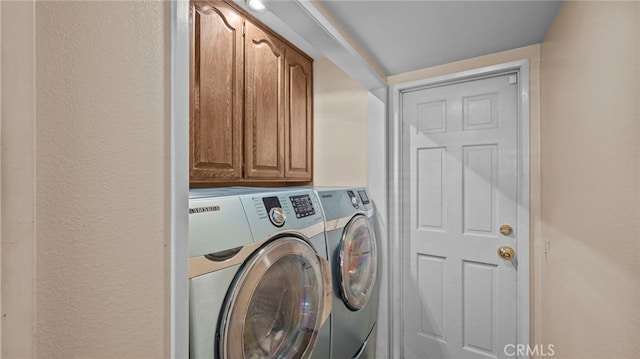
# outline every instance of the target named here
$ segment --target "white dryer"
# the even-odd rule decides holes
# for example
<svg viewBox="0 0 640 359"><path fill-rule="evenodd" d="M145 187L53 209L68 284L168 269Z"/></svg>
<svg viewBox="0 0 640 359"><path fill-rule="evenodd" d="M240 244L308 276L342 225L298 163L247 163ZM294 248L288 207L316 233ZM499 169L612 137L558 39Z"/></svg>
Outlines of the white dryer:
<svg viewBox="0 0 640 359"><path fill-rule="evenodd" d="M325 226L329 259L333 272L334 297L331 318L331 359L375 358L376 325L378 314L379 292L379 263L377 253L378 246L375 234L375 217L374 208L366 188L316 188L319 195L325 218Z"/></svg>
<svg viewBox="0 0 640 359"><path fill-rule="evenodd" d="M329 317L332 297L330 270L324 233L324 220L316 193L311 189L272 190L226 188L191 190L189 204L189 280L190 359L281 358L304 358L327 359L330 351Z"/></svg>

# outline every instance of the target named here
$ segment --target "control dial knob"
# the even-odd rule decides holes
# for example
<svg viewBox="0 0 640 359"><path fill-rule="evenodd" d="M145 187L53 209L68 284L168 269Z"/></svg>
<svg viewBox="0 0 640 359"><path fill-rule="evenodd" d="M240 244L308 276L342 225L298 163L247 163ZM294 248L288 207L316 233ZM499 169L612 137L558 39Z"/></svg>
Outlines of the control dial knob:
<svg viewBox="0 0 640 359"><path fill-rule="evenodd" d="M283 226L286 220L286 215L284 210L280 207L274 207L270 209L269 214L269 218L272 224L278 227L279 227Z"/></svg>
<svg viewBox="0 0 640 359"><path fill-rule="evenodd" d="M360 205L360 201L356 196L352 196L354 197L351 197L351 202L354 208L358 209Z"/></svg>

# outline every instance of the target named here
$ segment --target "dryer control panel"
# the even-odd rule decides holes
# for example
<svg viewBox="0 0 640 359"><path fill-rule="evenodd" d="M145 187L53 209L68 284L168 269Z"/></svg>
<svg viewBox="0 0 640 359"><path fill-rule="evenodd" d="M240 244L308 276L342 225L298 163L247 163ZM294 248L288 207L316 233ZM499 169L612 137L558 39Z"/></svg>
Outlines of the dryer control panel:
<svg viewBox="0 0 640 359"><path fill-rule="evenodd" d="M357 192L360 197L362 204L366 205L370 204L370 201L368 196L366 190L362 189L363 190L358 190Z"/></svg>
<svg viewBox="0 0 640 359"><path fill-rule="evenodd" d="M357 209L360 207L361 203L360 198L357 197L353 191L347 191L347 194L353 207Z"/></svg>

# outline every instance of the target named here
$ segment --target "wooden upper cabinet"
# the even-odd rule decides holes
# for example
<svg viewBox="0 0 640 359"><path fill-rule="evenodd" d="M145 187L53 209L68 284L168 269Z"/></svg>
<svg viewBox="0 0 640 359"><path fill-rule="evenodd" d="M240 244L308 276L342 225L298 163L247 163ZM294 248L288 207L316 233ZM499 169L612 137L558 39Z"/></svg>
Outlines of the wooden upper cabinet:
<svg viewBox="0 0 640 359"><path fill-rule="evenodd" d="M312 180L312 132L313 128L312 59L261 24L254 18L230 2L215 0L198 0L190 2L190 182L191 186L266 185L309 184Z"/></svg>
<svg viewBox="0 0 640 359"><path fill-rule="evenodd" d="M312 63L309 58L292 49L287 49L285 60L285 108L285 142L287 146L285 153L285 177L290 180L303 181L312 181L313 125Z"/></svg>
<svg viewBox="0 0 640 359"><path fill-rule="evenodd" d="M212 2L191 2L191 38L190 74L191 78L190 95L190 183L206 183L217 180L230 181L242 178L243 108L243 17L225 2L214 1Z"/></svg>
<svg viewBox="0 0 640 359"><path fill-rule="evenodd" d="M284 176L285 149L284 128L284 71L285 45L275 37L259 28L250 21L246 21L245 48L245 178L259 180L282 180Z"/></svg>

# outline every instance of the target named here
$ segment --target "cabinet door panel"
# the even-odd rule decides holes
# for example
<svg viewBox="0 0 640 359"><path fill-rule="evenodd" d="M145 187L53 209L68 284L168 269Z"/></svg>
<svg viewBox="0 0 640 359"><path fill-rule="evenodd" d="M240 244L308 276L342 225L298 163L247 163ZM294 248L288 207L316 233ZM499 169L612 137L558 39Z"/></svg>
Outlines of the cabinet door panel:
<svg viewBox="0 0 640 359"><path fill-rule="evenodd" d="M247 20L246 25L245 48L245 179L268 179L276 180L284 178L284 85L284 44Z"/></svg>
<svg viewBox="0 0 640 359"><path fill-rule="evenodd" d="M312 181L312 141L313 131L312 76L312 61L292 49L287 48L285 67L286 71L285 78L286 90L285 142L287 146L285 153L285 176L288 180L303 181Z"/></svg>
<svg viewBox="0 0 640 359"><path fill-rule="evenodd" d="M242 178L242 115L243 101L242 94L243 58L242 17L227 4L217 1L211 2L194 2L191 6L191 54L190 159L190 178L192 183L210 182L217 180L233 180Z"/></svg>

